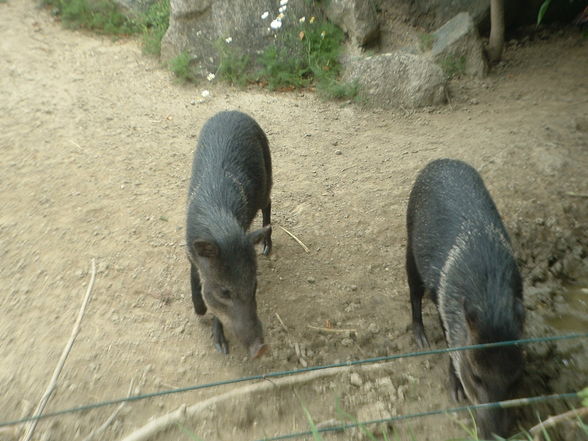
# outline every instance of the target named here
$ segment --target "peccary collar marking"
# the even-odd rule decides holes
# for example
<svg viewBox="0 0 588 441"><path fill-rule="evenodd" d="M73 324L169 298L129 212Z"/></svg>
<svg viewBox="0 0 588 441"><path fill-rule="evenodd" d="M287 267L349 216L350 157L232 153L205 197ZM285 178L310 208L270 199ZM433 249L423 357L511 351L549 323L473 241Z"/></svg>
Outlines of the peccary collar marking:
<svg viewBox="0 0 588 441"><path fill-rule="evenodd" d="M459 335L464 336L469 332L466 328L465 319L463 310L457 311L451 311L447 302L448 294L447 292L449 275L456 264L463 264L462 256L471 240L476 240L480 235L485 236L504 247L508 254L512 255L512 249L508 238L503 231L495 224L485 225L481 229L467 223L464 223L449 252L440 273L439 283L437 291L438 307L446 338L450 347L467 343L456 340ZM462 369L464 353L461 351L455 351L450 353L455 372L461 383L465 386ZM471 401L476 401L476 397L471 395L466 389L466 394ZM461 318L457 320L447 315L457 315ZM453 327L448 326L453 322Z"/></svg>

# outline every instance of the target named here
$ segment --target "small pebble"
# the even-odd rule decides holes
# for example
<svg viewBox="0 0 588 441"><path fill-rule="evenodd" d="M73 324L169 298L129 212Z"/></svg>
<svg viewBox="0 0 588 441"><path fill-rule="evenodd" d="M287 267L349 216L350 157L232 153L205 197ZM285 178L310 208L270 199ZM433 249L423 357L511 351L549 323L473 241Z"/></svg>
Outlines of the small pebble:
<svg viewBox="0 0 588 441"><path fill-rule="evenodd" d="M314 284L316 280L315 279L314 277L308 277L307 280L308 283L313 284Z"/></svg>
<svg viewBox="0 0 588 441"><path fill-rule="evenodd" d="M353 340L349 338L343 338L341 342L342 345L347 347L352 345L353 344Z"/></svg>
<svg viewBox="0 0 588 441"><path fill-rule="evenodd" d="M375 323L371 323L368 327L368 331L374 334L377 334L379 332L379 328L377 324Z"/></svg>
<svg viewBox="0 0 588 441"><path fill-rule="evenodd" d="M342 151L340 150L335 150L335 155L342 155Z"/></svg>
<svg viewBox="0 0 588 441"><path fill-rule="evenodd" d="M350 383L355 386L358 387L360 387L363 383L363 382L359 374L354 372L350 376Z"/></svg>

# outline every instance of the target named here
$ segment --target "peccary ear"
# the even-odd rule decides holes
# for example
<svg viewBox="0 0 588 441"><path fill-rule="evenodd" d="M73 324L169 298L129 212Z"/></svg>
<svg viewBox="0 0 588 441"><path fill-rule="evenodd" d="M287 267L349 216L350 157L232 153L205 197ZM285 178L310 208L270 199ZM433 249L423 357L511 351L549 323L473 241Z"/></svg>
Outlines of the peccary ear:
<svg viewBox="0 0 588 441"><path fill-rule="evenodd" d="M263 239L267 236L271 230L271 227L272 226L268 225L264 227L255 231L248 233L247 237L250 242L254 245L258 244Z"/></svg>
<svg viewBox="0 0 588 441"><path fill-rule="evenodd" d="M203 240L195 240L193 243L193 247L196 253L201 257L210 258L218 256L219 252L218 245L214 242L207 241Z"/></svg>

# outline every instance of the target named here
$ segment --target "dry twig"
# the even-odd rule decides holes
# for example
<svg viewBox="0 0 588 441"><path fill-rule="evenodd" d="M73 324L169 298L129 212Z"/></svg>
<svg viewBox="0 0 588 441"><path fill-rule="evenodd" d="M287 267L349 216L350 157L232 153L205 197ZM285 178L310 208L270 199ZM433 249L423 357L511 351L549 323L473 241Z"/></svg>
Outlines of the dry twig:
<svg viewBox="0 0 588 441"><path fill-rule="evenodd" d="M568 192L564 193L568 196L575 197L584 198L588 198L588 194L580 193Z"/></svg>
<svg viewBox="0 0 588 441"><path fill-rule="evenodd" d="M128 402L122 402L104 423L96 429L92 431L89 435L81 441L90 441L95 438L98 434L102 433L114 420L118 414L126 404ZM134 379L132 379L130 385L128 395L126 396L130 397L133 391L133 387Z"/></svg>
<svg viewBox="0 0 588 441"><path fill-rule="evenodd" d="M367 371L383 369L392 363L378 363L367 366L348 366L336 368L328 368L316 371L307 372L293 376L276 379L272 381L264 381L241 387L205 400L188 407L185 404L175 411L152 420L144 426L136 431L125 437L122 441L145 441L151 439L157 434L173 425L181 422L188 418L193 419L200 413L206 409L223 403L227 401L232 401L244 396L263 393L274 389L285 388L313 381L318 379L348 372L351 370Z"/></svg>
<svg viewBox="0 0 588 441"><path fill-rule="evenodd" d="M309 253L309 248L299 239L292 233L285 228L280 225L278 225L281 229L294 239L305 251L307 253Z"/></svg>
<svg viewBox="0 0 588 441"><path fill-rule="evenodd" d="M91 279L88 285L87 291L74 326L69 340L61 355L50 382L35 411L34 416L37 417L42 413L48 401L56 386L57 380L64 365L66 359L71 349L79 331L81 323L85 310L90 299L96 273L95 259L92 259L92 268ZM32 420L29 424L22 440L25 441L30 441L37 424L39 420Z"/></svg>
<svg viewBox="0 0 588 441"><path fill-rule="evenodd" d="M533 441L540 441L545 430L555 426L567 420L571 420L573 418L581 418L588 415L588 407L584 407L579 409L573 409L559 415L549 417L548 419L544 421L539 423L529 430L529 433L534 436Z"/></svg>
<svg viewBox="0 0 588 441"><path fill-rule="evenodd" d="M277 312L275 314L283 329L287 332L288 332L288 329L283 321Z"/></svg>

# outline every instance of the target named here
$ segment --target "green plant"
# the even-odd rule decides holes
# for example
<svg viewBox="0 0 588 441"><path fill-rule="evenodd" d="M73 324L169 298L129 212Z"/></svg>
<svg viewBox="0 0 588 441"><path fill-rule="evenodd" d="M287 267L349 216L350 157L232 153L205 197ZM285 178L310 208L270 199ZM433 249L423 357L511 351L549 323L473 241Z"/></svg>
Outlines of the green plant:
<svg viewBox="0 0 588 441"><path fill-rule="evenodd" d="M275 43L267 46L259 58L258 63L260 67L256 74L256 80L266 84L272 90L282 88L294 88L307 87L314 84L323 96L331 98L349 98L357 95L358 88L357 83L349 84L340 83L338 79L341 71L341 66L339 59L345 35L341 29L328 21L318 21L310 20L302 22L286 31L277 33Z"/></svg>
<svg viewBox="0 0 588 441"><path fill-rule="evenodd" d="M466 64L466 60L464 56L459 56L449 55L441 60L439 64L446 75L450 78L461 76L465 73Z"/></svg>
<svg viewBox="0 0 588 441"><path fill-rule="evenodd" d="M143 36L143 49L145 53L153 55L159 56L161 51L161 41L167 30L169 25L170 7L169 0L159 0L152 4L141 19L141 25Z"/></svg>
<svg viewBox="0 0 588 441"><path fill-rule="evenodd" d="M537 25L540 25L549 6L551 2L551 0L544 0L544 1L541 5L538 11L537 18Z"/></svg>
<svg viewBox="0 0 588 441"><path fill-rule="evenodd" d="M43 4L54 7L58 16L60 15L63 25L68 28L75 29L85 29L108 34L121 35L139 32L137 24L122 14L119 10L117 5L111 0L101 0L97 1L83 0L44 0Z"/></svg>
<svg viewBox="0 0 588 441"><path fill-rule="evenodd" d="M190 55L186 52L182 52L177 56L173 58L169 61L169 67L170 69L180 81L185 82L193 81L194 77L190 69L190 65L191 59Z"/></svg>
<svg viewBox="0 0 588 441"><path fill-rule="evenodd" d="M246 55L240 55L239 56L227 40L221 38L215 43L215 47L219 54L220 60L217 72L219 78L233 85L245 86L249 80L250 58Z"/></svg>
<svg viewBox="0 0 588 441"><path fill-rule="evenodd" d="M419 36L419 44L421 51L425 52L431 50L435 41L435 36L431 34L425 33L420 33Z"/></svg>

